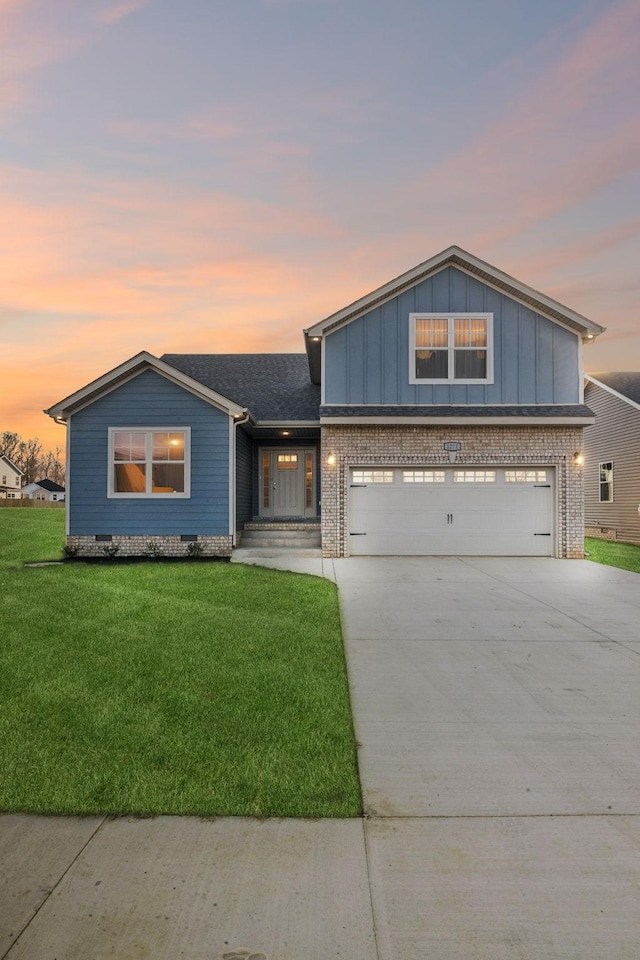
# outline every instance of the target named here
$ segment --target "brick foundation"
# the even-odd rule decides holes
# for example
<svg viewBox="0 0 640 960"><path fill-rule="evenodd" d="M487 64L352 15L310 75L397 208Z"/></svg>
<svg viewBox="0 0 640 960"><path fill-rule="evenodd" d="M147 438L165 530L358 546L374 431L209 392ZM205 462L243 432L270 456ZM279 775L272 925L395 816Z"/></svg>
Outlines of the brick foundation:
<svg viewBox="0 0 640 960"><path fill-rule="evenodd" d="M85 536L69 535L66 539L67 547L77 551L76 556L90 558L103 558L111 556L114 548L119 548L112 554L116 557L187 557L191 555L189 549L193 543L199 544L202 549L198 556L207 557L230 557L232 550L232 538L228 536L198 536L197 541L182 541L180 536L172 535L120 535L114 534L111 541L96 541L95 536Z"/></svg>
<svg viewBox="0 0 640 960"><path fill-rule="evenodd" d="M617 530L613 528L597 526L585 526L585 536L609 541L617 541Z"/></svg>
<svg viewBox="0 0 640 960"><path fill-rule="evenodd" d="M583 428L548 426L423 426L328 425L322 427L322 531L323 557L348 557L348 517L349 473L350 467L381 465L405 466L416 465L450 466L449 456L442 446L447 441L461 442L461 449L457 455L456 466L475 465L497 466L524 465L551 466L555 468L557 512L557 557L576 559L584 557L583 468L573 463L574 454L583 448ZM335 465L326 464L330 453L335 457Z"/></svg>

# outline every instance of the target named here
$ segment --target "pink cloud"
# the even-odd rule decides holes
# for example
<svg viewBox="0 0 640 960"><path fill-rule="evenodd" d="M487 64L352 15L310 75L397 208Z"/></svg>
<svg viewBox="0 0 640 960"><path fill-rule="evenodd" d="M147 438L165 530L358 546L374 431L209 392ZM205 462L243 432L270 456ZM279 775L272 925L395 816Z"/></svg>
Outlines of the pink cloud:
<svg viewBox="0 0 640 960"><path fill-rule="evenodd" d="M97 14L97 19L101 22L108 24L115 23L148 5L152 0L121 0L121 2L112 3L102 8Z"/></svg>
<svg viewBox="0 0 640 960"><path fill-rule="evenodd" d="M637 88L640 57L640 8L635 0L623 0L608 7L595 22L576 37L556 63L546 68L539 79L505 105L501 115L470 143L429 172L413 189L410 202L418 196L439 217L466 234L473 236L482 247L496 246L567 210L589 201L610 185L640 170L640 118L636 112L629 113L629 90ZM598 137L593 136L594 125L598 130Z"/></svg>

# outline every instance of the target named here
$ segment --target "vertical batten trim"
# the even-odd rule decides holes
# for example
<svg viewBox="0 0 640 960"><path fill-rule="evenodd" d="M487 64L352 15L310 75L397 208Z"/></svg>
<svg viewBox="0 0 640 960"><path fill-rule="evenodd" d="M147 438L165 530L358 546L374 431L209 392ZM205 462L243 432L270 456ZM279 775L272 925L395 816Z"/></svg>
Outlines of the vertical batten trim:
<svg viewBox="0 0 640 960"><path fill-rule="evenodd" d="M71 463L71 414L67 419L65 427L66 431L66 461L65 484L65 535L70 536L70 515Z"/></svg>
<svg viewBox="0 0 640 960"><path fill-rule="evenodd" d="M235 546L235 526L236 504L236 472L235 468L236 456L236 423L230 415L229 420L229 533L232 539L232 546Z"/></svg>

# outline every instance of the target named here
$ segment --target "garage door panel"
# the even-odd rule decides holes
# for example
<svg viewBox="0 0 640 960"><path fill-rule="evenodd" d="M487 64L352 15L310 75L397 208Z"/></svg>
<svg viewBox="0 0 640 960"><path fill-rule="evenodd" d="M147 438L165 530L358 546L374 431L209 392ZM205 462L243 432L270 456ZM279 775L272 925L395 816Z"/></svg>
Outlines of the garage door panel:
<svg viewBox="0 0 640 960"><path fill-rule="evenodd" d="M395 555L544 556L553 555L555 545L554 528L554 493L551 484L507 483L504 471L497 468L490 469L493 482L454 482L454 470L446 470L446 483L404 483L402 469L393 470L393 482L353 485L350 494L350 552L355 555ZM468 470L466 476L483 476L483 471Z"/></svg>

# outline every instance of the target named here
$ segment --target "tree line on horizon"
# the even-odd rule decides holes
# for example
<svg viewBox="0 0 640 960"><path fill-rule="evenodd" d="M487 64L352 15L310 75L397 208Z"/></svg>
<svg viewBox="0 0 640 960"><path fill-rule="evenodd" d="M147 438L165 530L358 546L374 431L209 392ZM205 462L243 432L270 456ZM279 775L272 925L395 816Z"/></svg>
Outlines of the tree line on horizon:
<svg viewBox="0 0 640 960"><path fill-rule="evenodd" d="M6 430L0 433L0 455L4 455L17 467L23 472L23 486L46 478L65 487L65 466L61 458L62 450L59 446L53 451L45 451L42 443L36 438L23 439L19 433Z"/></svg>

